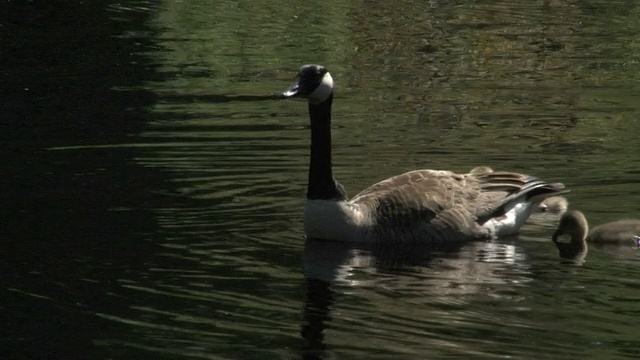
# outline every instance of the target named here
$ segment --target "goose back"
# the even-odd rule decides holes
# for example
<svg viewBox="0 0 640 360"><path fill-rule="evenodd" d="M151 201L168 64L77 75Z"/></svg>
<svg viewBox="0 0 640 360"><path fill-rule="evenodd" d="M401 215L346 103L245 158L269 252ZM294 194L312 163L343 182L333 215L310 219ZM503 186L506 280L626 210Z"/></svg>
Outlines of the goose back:
<svg viewBox="0 0 640 360"><path fill-rule="evenodd" d="M432 238L487 238L502 232L515 231L545 197L566 192L561 184L549 184L529 175L509 172L473 172L466 174L457 174L450 171L430 170L415 170L384 180L364 190L350 200L351 205L370 215L372 227L369 231L375 233L376 237L384 236L395 237L401 236L411 238L430 236ZM503 217L522 204L527 204L528 209L521 209L523 220L514 220L513 229L499 230L492 226L484 226L488 221Z"/></svg>

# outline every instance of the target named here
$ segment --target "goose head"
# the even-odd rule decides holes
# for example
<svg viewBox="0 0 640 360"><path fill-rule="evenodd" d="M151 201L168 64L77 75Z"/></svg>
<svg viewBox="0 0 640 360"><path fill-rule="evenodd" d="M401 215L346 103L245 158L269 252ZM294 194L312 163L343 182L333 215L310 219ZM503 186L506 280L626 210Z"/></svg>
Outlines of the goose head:
<svg viewBox="0 0 640 360"><path fill-rule="evenodd" d="M311 65L303 65L299 70L293 85L286 91L282 95L283 98L290 98L299 97L307 99L312 104L318 104L327 100L334 91L334 83L332 78L326 67L319 65L309 64Z"/></svg>
<svg viewBox="0 0 640 360"><path fill-rule="evenodd" d="M585 217L580 211L572 210L563 214L561 218L558 226L552 237L552 239L559 251L560 257L567 259L585 258L587 247L586 240L588 232L588 223ZM569 235L570 239L568 243L563 241L560 237L563 235Z"/></svg>

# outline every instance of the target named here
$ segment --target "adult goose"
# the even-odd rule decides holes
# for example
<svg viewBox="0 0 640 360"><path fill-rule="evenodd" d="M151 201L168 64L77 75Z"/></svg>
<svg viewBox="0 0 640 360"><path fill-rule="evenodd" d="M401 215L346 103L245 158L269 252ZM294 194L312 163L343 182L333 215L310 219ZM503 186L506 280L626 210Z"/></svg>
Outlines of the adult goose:
<svg viewBox="0 0 640 360"><path fill-rule="evenodd" d="M587 242L602 246L611 245L618 245L640 247L640 220L632 219L625 219L607 223L597 226L590 231L587 220L583 213L576 210L565 212L560 220L557 229L552 236L552 240L558 249L560 257L567 259L572 259L584 257L588 250ZM562 235L570 235L568 242L563 241Z"/></svg>
<svg viewBox="0 0 640 360"><path fill-rule="evenodd" d="M375 242L386 241L416 241L436 243L488 238L516 233L540 202L549 197L568 192L562 183L551 184L526 174L498 171L458 174L450 171L434 170L414 170L378 182L349 199L343 187L333 178L331 147L331 111L334 94L334 82L326 67L318 65L305 65L300 68L294 83L281 98L307 98L311 132L310 162L304 220L305 235L309 238L330 240Z"/></svg>

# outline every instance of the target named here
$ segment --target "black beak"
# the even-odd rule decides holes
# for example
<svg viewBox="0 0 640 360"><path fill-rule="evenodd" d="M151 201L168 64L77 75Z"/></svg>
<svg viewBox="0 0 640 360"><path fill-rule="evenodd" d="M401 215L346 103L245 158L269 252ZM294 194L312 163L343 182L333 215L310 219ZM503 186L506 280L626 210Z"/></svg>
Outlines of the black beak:
<svg viewBox="0 0 640 360"><path fill-rule="evenodd" d="M300 85L299 80L297 77L296 80L293 85L290 86L289 89L281 94L282 99L286 99L295 97L300 95Z"/></svg>

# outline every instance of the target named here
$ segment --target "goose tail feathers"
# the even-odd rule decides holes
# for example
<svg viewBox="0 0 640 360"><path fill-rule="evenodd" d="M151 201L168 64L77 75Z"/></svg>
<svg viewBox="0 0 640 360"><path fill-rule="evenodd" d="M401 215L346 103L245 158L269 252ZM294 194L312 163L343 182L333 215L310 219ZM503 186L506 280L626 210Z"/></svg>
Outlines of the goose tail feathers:
<svg viewBox="0 0 640 360"><path fill-rule="evenodd" d="M483 216L478 217L477 222L496 236L510 235L516 233L542 201L550 197L566 194L571 191L561 183L548 183L534 177L528 177L527 181L516 191L505 197L499 206L493 211ZM513 186L516 184L509 184Z"/></svg>

